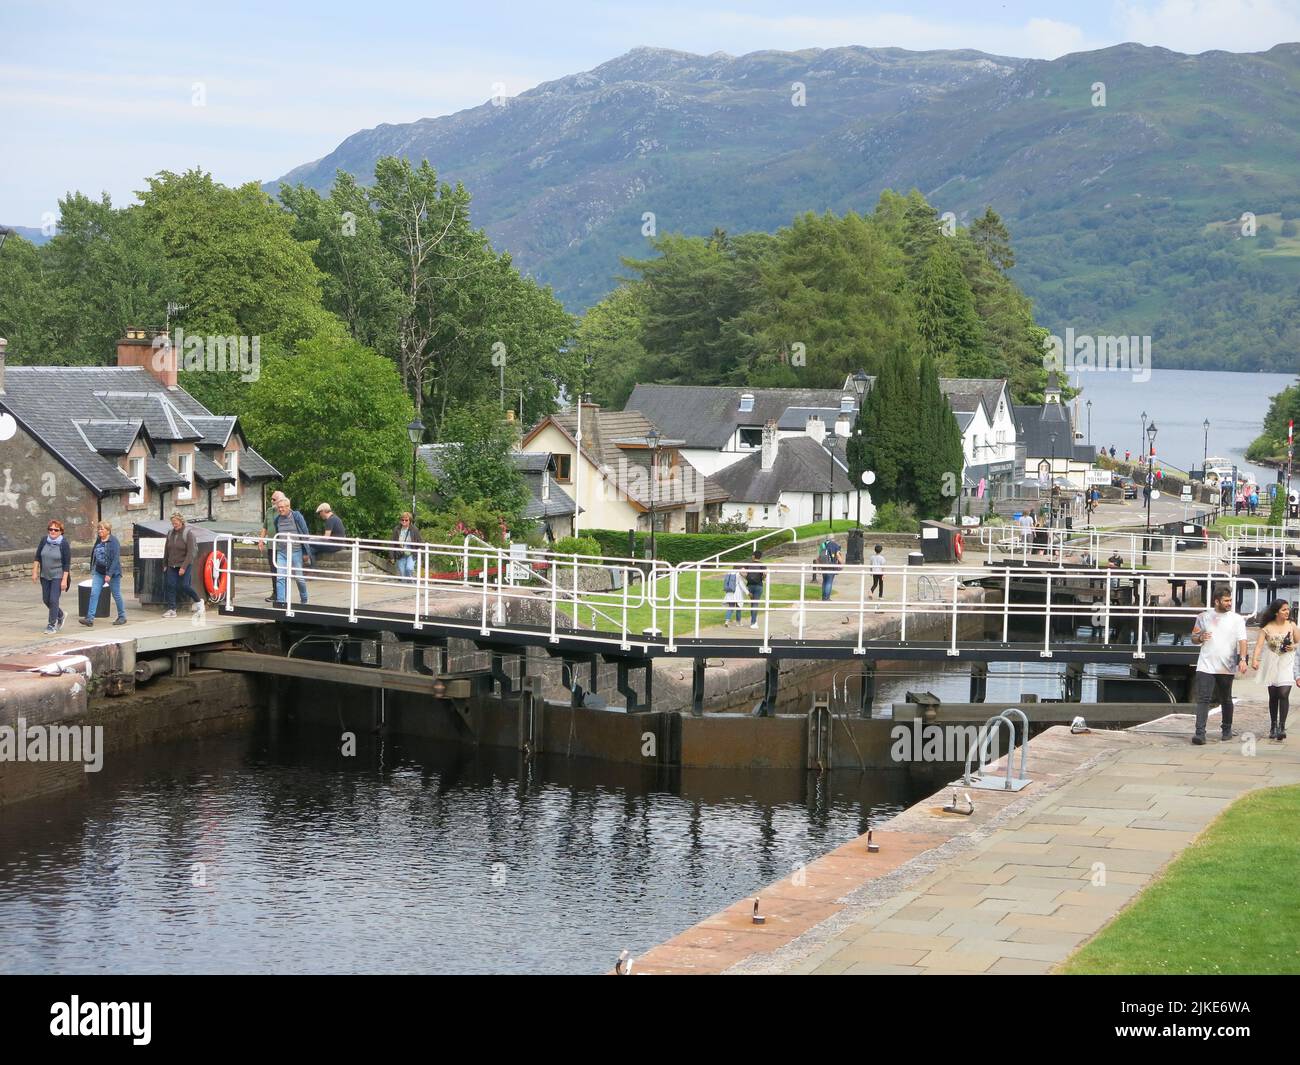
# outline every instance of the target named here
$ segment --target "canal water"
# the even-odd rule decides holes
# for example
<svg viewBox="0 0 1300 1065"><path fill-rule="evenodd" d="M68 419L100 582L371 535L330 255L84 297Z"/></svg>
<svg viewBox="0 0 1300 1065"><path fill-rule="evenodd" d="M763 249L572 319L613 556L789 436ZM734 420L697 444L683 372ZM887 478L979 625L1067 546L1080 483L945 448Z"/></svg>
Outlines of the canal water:
<svg viewBox="0 0 1300 1065"><path fill-rule="evenodd" d="M263 722L243 734L135 751L109 760L81 794L0 808L0 973L334 973L600 973L626 948L636 955L866 830L934 790L899 771L814 775L781 772L693 774L689 782L659 780L653 771L560 760L529 769L511 752L473 751L406 737L360 737L356 758L340 758L338 731Z"/></svg>

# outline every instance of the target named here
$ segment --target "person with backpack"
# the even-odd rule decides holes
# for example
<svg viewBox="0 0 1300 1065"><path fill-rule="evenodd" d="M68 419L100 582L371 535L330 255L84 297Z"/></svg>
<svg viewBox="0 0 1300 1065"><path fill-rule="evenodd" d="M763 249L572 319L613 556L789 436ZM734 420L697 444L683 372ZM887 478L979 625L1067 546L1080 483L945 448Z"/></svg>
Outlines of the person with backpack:
<svg viewBox="0 0 1300 1065"><path fill-rule="evenodd" d="M736 625L741 624L741 611L745 576L738 561L724 577L723 587L726 610L724 617L724 627L730 627L732 615L734 611Z"/></svg>
<svg viewBox="0 0 1300 1065"><path fill-rule="evenodd" d="M746 587L746 591L751 603L751 628L758 628L758 609L757 605L763 598L764 583L766 578L765 568L761 564L762 555L761 551L755 551L752 556L751 563L743 572Z"/></svg>
<svg viewBox="0 0 1300 1065"><path fill-rule="evenodd" d="M840 556L840 547L836 541L829 538L821 544L818 557L818 566L821 576L821 595L822 601L829 601L832 593L834 579L841 567Z"/></svg>

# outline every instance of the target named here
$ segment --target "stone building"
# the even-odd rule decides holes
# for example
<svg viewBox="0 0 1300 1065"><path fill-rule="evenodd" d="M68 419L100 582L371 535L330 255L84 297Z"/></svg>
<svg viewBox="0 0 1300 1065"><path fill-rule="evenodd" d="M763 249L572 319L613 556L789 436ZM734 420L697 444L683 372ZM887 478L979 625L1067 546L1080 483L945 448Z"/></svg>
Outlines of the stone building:
<svg viewBox="0 0 1300 1065"><path fill-rule="evenodd" d="M52 517L62 520L73 543L90 543L96 521L109 521L126 547L134 520L161 519L178 510L190 520L260 525L267 482L280 479L280 473L251 448L236 417L214 415L178 385L174 348L155 346L152 336L141 330L129 330L117 346L117 366L5 366L5 341L0 338L0 551L34 547Z"/></svg>

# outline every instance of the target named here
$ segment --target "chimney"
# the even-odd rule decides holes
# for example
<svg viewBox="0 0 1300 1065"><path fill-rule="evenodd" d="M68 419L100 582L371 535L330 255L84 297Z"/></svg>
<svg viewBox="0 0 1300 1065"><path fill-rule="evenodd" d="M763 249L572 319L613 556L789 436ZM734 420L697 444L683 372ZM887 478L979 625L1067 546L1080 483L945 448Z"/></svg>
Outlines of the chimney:
<svg viewBox="0 0 1300 1065"><path fill-rule="evenodd" d="M820 444L824 439L826 435L826 427L820 416L814 414L809 417L806 426L806 434L811 438Z"/></svg>
<svg viewBox="0 0 1300 1065"><path fill-rule="evenodd" d="M779 446L777 424L774 420L769 420L764 426L762 432L762 441L761 470L770 471L774 466L777 456Z"/></svg>
<svg viewBox="0 0 1300 1065"><path fill-rule="evenodd" d="M117 342L117 367L143 367L167 389L177 389L177 354L167 334L162 331L155 331L152 335L149 331L133 327L128 327L123 338Z"/></svg>
<svg viewBox="0 0 1300 1065"><path fill-rule="evenodd" d="M0 337L0 395L5 394L5 369L7 342L6 338Z"/></svg>

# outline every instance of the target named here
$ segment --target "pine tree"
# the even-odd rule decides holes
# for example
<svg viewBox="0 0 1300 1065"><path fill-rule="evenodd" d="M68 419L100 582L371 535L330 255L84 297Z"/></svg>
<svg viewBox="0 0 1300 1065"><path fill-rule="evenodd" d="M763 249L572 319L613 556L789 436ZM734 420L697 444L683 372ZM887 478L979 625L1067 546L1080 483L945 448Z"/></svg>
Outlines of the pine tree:
<svg viewBox="0 0 1300 1065"><path fill-rule="evenodd" d="M941 392L936 363L930 355L924 355L921 361L918 374L918 398L915 436L912 447L917 515L923 518L938 518L952 512L955 498L960 496L964 463L960 430L947 400Z"/></svg>
<svg viewBox="0 0 1300 1065"><path fill-rule="evenodd" d="M871 495L874 502L915 503L915 453L917 437L917 377L906 357L890 352L884 359L875 386L868 395L860 420L862 429L861 445L856 450L862 469L872 469L877 476Z"/></svg>

